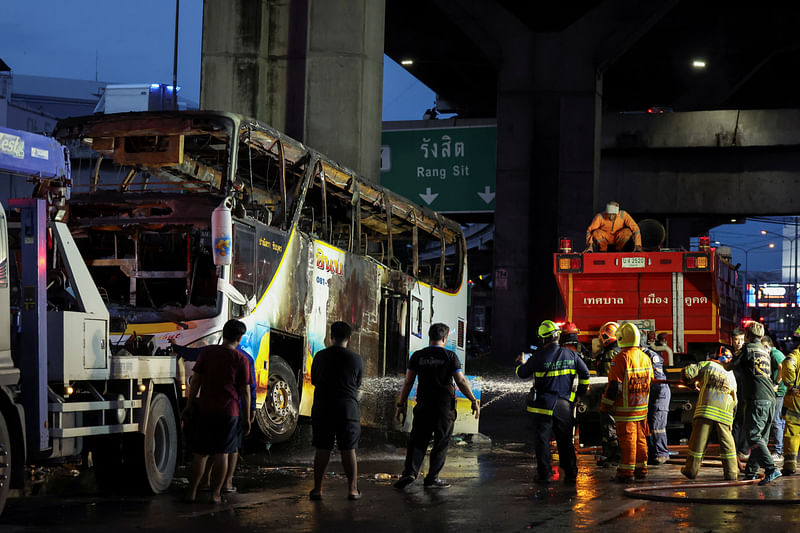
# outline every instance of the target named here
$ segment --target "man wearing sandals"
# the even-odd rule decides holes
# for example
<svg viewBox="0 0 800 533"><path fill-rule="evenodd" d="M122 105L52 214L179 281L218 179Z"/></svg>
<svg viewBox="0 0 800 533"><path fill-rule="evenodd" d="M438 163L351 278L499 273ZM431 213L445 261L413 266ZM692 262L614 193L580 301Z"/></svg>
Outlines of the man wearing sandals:
<svg viewBox="0 0 800 533"><path fill-rule="evenodd" d="M395 415L397 420L404 424L406 419L408 398L414 383L418 379L416 401L404 469L401 477L393 486L398 489L402 489L414 482L418 475L430 441L433 437L433 445L429 459L429 470L422 485L427 489L446 489L451 485L437 476L444 466L456 416L454 383L470 402L475 418L479 418L480 408L463 373L459 359L455 353L445 348L450 327L442 323L435 323L429 327L429 346L415 352L410 358Z"/></svg>
<svg viewBox="0 0 800 533"><path fill-rule="evenodd" d="M250 413L250 367L245 355L236 350L246 330L245 324L237 320L230 320L223 326L223 341L221 345L208 346L202 350L194 367L184 415L188 416L192 411L194 402L198 402L194 437L192 441L193 459L190 484L184 499L191 502L196 501L198 486L210 455L212 461L211 482L211 503L223 503L221 492L227 470L229 454L237 451L240 440L240 426L244 428L244 435L248 434L251 428Z"/></svg>
<svg viewBox="0 0 800 533"><path fill-rule="evenodd" d="M332 342L331 346L318 352L314 357L311 370L311 381L315 388L312 412L312 442L316 450L314 461L314 487L309 494L310 499L319 501L322 497L322 484L335 441L341 453L343 466L348 482L348 499L357 500L361 498L357 482L357 462L356 451L361 430L360 423L360 408L358 400L358 390L362 383L363 363L361 356L347 349L352 330L346 322L336 322L331 325L330 334Z"/></svg>

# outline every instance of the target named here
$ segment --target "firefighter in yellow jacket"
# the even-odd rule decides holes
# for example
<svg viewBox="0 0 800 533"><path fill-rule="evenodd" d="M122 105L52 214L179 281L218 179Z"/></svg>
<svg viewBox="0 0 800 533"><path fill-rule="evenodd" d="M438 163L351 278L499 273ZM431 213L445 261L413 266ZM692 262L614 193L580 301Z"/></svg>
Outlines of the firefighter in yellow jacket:
<svg viewBox="0 0 800 533"><path fill-rule="evenodd" d="M730 350L723 346L706 361L684 367L681 373L681 380L688 385L699 385L700 390L695 410L692 430L689 442L687 460L680 472L689 479L695 479L700 468L709 436L714 427L720 442L720 456L722 460L725 480L736 480L738 476L738 465L736 457L736 449L731 430L735 408L737 403L735 378L732 372L726 370L725 366L731 363L733 356Z"/></svg>
<svg viewBox="0 0 800 533"><path fill-rule="evenodd" d="M647 462L648 454L646 438L648 433L647 419L650 384L653 378L652 364L648 356L639 349L640 335L638 328L633 323L625 323L617 330L617 342L621 349L611 363L608 383L601 404L601 410L606 411L613 410L621 452L621 460L614 480L625 483L632 482L634 478L643 479L647 476Z"/></svg>
<svg viewBox="0 0 800 533"><path fill-rule="evenodd" d="M799 344L784 360L781 366L781 378L787 389L784 400L784 411L782 415L786 423L784 433L784 459L782 475L791 475L795 473L797 468L797 456L800 443L800 347ZM800 336L800 328L799 326L794 336Z"/></svg>
<svg viewBox="0 0 800 533"><path fill-rule="evenodd" d="M642 252L642 241L640 229L634 219L625 211L621 211L618 203L612 201L607 204L605 212L598 213L594 218L587 229L586 238L587 251L597 251L606 252L610 246L621 252L632 237L633 239L635 252Z"/></svg>

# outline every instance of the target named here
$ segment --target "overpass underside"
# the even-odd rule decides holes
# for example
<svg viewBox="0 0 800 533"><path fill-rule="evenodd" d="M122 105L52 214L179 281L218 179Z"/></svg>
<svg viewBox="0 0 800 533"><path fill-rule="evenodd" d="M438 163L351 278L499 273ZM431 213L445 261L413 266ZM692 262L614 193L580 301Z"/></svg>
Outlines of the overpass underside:
<svg viewBox="0 0 800 533"><path fill-rule="evenodd" d="M800 205L795 194L800 188L800 109L775 110L730 110L656 114L619 114L604 117L601 150L599 200L616 199L627 210L640 216L744 217L759 215L800 215Z"/></svg>

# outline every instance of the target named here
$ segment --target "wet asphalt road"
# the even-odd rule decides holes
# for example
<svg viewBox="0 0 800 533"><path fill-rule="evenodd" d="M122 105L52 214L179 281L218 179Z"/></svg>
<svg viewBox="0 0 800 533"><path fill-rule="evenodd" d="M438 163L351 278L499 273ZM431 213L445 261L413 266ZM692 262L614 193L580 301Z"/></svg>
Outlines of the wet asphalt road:
<svg viewBox="0 0 800 533"><path fill-rule="evenodd" d="M80 472L64 467L53 470L48 482L35 485L40 495L11 499L0 522L1 532L54 531L191 531L195 532L284 531L542 531L566 531L577 529L612 531L724 531L757 530L775 532L792 530L800 520L800 476L779 479L767 487L745 485L729 488L688 488L682 485L659 492L665 495L728 499L723 503L669 503L627 498L622 487L608 481L615 471L597 467L589 453L579 455L580 474L574 486L558 481L543 487L532 482L535 470L528 440L527 422L522 414L524 388L500 386L484 390L481 431L494 439L491 448L469 444L453 445L442 477L454 484L449 490L425 490L418 482L401 492L393 488L390 480L376 480L376 474L397 474L402 468L402 438L366 430L360 451L359 476L363 499L355 502L346 500L346 484L338 458L331 463L322 502L309 502L307 494L312 485L311 465L313 456L307 425L303 427L294 441L269 451L247 451L235 480L240 492L229 496L226 505L180 503L188 472L181 467L169 493L151 497L97 493L90 470ZM652 468L647 481L636 483L636 488L659 484L677 485L684 482L677 463ZM703 468L697 482L722 480L721 467ZM766 505L737 505L736 498L762 499ZM777 499L796 500L794 506L768 503Z"/></svg>

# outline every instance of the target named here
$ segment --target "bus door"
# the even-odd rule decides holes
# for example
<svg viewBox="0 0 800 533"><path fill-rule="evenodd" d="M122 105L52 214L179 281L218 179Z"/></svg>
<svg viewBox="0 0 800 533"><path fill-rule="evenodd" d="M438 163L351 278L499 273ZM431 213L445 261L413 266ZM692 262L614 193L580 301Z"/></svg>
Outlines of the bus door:
<svg viewBox="0 0 800 533"><path fill-rule="evenodd" d="M379 369L382 376L391 375L405 375L407 358L409 351L409 300L408 295L395 291L384 289L382 293L380 312L380 322L381 326L380 335L381 356Z"/></svg>
<svg viewBox="0 0 800 533"><path fill-rule="evenodd" d="M408 338L409 344L406 358L410 357L411 353L428 346L428 330L431 324L431 298L432 292L431 287L418 283L411 292L409 300L409 333Z"/></svg>

